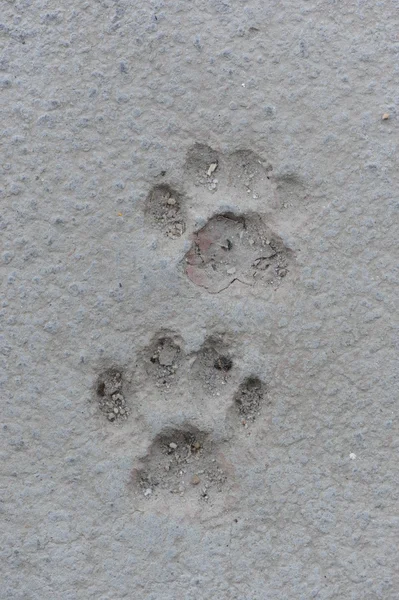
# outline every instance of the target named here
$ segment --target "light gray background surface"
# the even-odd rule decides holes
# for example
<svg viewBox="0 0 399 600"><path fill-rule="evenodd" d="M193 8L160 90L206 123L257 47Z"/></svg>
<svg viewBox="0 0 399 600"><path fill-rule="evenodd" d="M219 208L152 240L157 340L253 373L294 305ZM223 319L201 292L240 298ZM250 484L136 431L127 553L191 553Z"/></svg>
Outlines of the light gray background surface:
<svg viewBox="0 0 399 600"><path fill-rule="evenodd" d="M1 598L24 600L200 600L398 599L398 482L397 369L398 209L399 4L395 1L281 0L50 1L0 0L1 303L0 326L1 454ZM295 264L280 285L250 287L237 283L214 295L188 281L182 265L193 232L226 207L236 212L257 211L295 254ZM143 496L131 475L159 432L189 423L207 432L222 451L228 479L222 491L210 491L209 502L200 502L193 493ZM173 393L162 394L152 380L139 375L146 346L165 328L182 337L185 356L194 356L209 334L224 334L234 362L226 392L210 399L188 373ZM233 152L250 149L274 169L258 200L248 196L226 178L215 192L194 184L184 162L195 142L210 145L227 165ZM151 187L165 182L182 192L186 214L186 231L180 239L170 240L145 220L143 207ZM109 423L98 409L95 386L102 369L115 365L124 370L130 415L124 424ZM244 376L257 374L267 385L267 402L255 424L245 428L229 421L234 392Z"/></svg>

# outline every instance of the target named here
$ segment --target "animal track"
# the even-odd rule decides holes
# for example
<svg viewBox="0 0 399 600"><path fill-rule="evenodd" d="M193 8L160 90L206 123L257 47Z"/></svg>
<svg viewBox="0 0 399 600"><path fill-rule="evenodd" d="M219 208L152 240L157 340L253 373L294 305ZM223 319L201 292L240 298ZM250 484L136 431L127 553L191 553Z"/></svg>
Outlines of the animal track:
<svg viewBox="0 0 399 600"><path fill-rule="evenodd" d="M206 187L210 192L216 192L220 178L220 185L232 203L244 201L248 213L221 212L209 219L205 226L193 233L193 243L185 258L185 273L192 283L205 289L210 293L219 293L237 280L247 285L278 282L289 273L293 254L255 211L260 204L269 201L269 208L275 208L276 197L281 208L285 206L281 197L293 196L300 185L293 175L278 176L272 185L271 166L250 150L240 150L228 156L220 155L208 145L196 143L188 152L185 168L188 179L193 185ZM207 502L210 492L221 492L227 481L226 471L229 467L220 451L221 445L213 440L209 433L189 424L180 428L168 427L154 438L146 455L133 471L133 478L143 496L149 498L164 493L191 497L195 495ZM156 335L148 347L143 350L138 367L138 383L143 383L144 393L150 397L156 387L162 392L176 389L176 385L185 382L187 375L194 397L197 389L203 413L204 405L223 411L225 398L231 399L232 383L237 376L225 335L212 335L207 337L199 351L190 357L184 355L182 338L172 331L164 330ZM148 194L145 205L145 219L171 239L179 238L185 231L184 195L163 182L154 186ZM259 417L266 397L266 387L258 377L252 376L245 379L236 390L228 414L234 429L240 421L245 426ZM129 413L123 391L123 374L121 369L113 367L101 374L97 382L97 399L100 410L110 422L126 420ZM165 397L161 392L154 400L165 406ZM214 398L219 396L224 385L226 392L218 403Z"/></svg>
<svg viewBox="0 0 399 600"><path fill-rule="evenodd" d="M202 387L206 389L211 393L216 393L220 386L226 384L228 380L229 373L233 367L233 362L222 339L215 336L210 336L205 341L202 347L196 355L191 369L192 377L201 383Z"/></svg>
<svg viewBox="0 0 399 600"><path fill-rule="evenodd" d="M244 426L249 421L254 422L261 411L261 407L264 400L264 396L265 392L264 385L260 379L256 377L249 377L242 383L234 397L234 409Z"/></svg>
<svg viewBox="0 0 399 600"><path fill-rule="evenodd" d="M154 382L156 387L161 387L167 391L175 383L178 377L178 372L182 361L181 342L181 338L171 332L165 332L159 335L146 351L144 357L146 373Z"/></svg>
<svg viewBox="0 0 399 600"><path fill-rule="evenodd" d="M259 216L255 214L244 216L238 216L231 213L224 213L211 218L205 226L193 235L193 245L185 256L186 266L185 271L190 280L195 284L206 289L211 293L217 293L228 287L233 281L238 280L245 284L252 285L259 281L266 283L278 280L287 275L291 251L285 247L281 239L268 228L264 224Z"/></svg>
<svg viewBox="0 0 399 600"><path fill-rule="evenodd" d="M126 420L129 413L123 393L123 380L122 371L116 368L113 368L106 371L99 376L96 388L98 404L101 411L108 419L111 422Z"/></svg>
<svg viewBox="0 0 399 600"><path fill-rule="evenodd" d="M166 430L155 438L146 457L142 459L140 467L134 471L134 479L145 496L149 497L163 491L183 496L191 491L204 500L208 500L210 489L221 491L222 487L226 480L226 475L214 457L214 446L208 434L189 426L183 429Z"/></svg>
<svg viewBox="0 0 399 600"><path fill-rule="evenodd" d="M183 216L183 206L182 208L183 199L182 195L167 184L158 184L153 187L147 197L145 209L145 214L148 220L154 225L163 231L164 234L173 240L179 237L185 232L185 224Z"/></svg>
<svg viewBox="0 0 399 600"><path fill-rule="evenodd" d="M186 169L188 176L196 186L205 186L211 191L216 191L218 182L217 173L218 167L219 169L220 160L217 152L207 145L197 143L187 152Z"/></svg>

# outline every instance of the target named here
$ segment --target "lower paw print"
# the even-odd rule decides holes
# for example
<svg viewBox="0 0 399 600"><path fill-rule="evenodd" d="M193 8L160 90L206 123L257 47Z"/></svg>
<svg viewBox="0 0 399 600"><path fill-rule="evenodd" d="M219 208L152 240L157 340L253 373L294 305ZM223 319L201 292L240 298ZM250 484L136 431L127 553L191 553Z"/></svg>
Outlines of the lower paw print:
<svg viewBox="0 0 399 600"><path fill-rule="evenodd" d="M167 430L156 437L151 446L147 455L141 462L141 466L135 470L135 482L145 497L155 496L162 492L182 496L195 494L200 500L207 501L211 492L220 492L227 479L226 474L215 459L213 444L208 434L193 427L187 427L182 429L175 429Z"/></svg>
<svg viewBox="0 0 399 600"><path fill-rule="evenodd" d="M100 410L107 418L111 422L126 420L129 414L125 399L123 392L123 378L122 371L116 368L113 368L106 371L99 376L97 384L97 399Z"/></svg>

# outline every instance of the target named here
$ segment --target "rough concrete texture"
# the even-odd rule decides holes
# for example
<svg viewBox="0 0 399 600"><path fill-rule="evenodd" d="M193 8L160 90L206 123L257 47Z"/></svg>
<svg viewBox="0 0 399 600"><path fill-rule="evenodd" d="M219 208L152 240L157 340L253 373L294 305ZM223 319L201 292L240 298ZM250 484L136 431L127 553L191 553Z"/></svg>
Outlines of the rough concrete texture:
<svg viewBox="0 0 399 600"><path fill-rule="evenodd" d="M68 0L2 0L0 13L1 159L1 486L1 598L23 600L178 600L398 599L397 355L398 224L398 4L393 0L179 0ZM282 267L273 253L273 238L288 258ZM227 281L227 286L203 286L203 273L213 282ZM254 240L245 224L259 228Z"/></svg>

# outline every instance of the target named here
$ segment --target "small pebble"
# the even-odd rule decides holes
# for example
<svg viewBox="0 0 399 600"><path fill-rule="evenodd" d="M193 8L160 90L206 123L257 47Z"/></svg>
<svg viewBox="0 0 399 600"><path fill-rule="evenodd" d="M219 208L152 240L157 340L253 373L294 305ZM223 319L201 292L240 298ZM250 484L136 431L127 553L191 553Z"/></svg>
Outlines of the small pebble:
<svg viewBox="0 0 399 600"><path fill-rule="evenodd" d="M232 268L227 269L227 274L232 275L236 273L236 268L232 267Z"/></svg>
<svg viewBox="0 0 399 600"><path fill-rule="evenodd" d="M388 120L390 117L391 116L387 113L384 113L382 116L382 120Z"/></svg>
<svg viewBox="0 0 399 600"><path fill-rule="evenodd" d="M149 496L153 493L152 492L151 488L147 488L144 492L144 496L148 497Z"/></svg>
<svg viewBox="0 0 399 600"><path fill-rule="evenodd" d="M207 171L207 175L210 176L211 176L213 172L217 169L218 164L217 162L215 163L211 163Z"/></svg>
<svg viewBox="0 0 399 600"><path fill-rule="evenodd" d="M176 443L172 442L169 445L170 448L173 449L177 449L177 447L178 447Z"/></svg>
<svg viewBox="0 0 399 600"><path fill-rule="evenodd" d="M171 197L171 198L168 199L167 202L168 205L173 206L176 204L176 200L175 199Z"/></svg>
<svg viewBox="0 0 399 600"><path fill-rule="evenodd" d="M198 485L200 482L200 477L199 479L198 475L194 475L191 480L191 484L194 485Z"/></svg>

